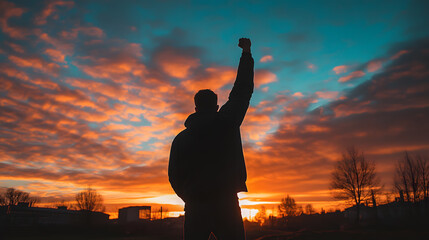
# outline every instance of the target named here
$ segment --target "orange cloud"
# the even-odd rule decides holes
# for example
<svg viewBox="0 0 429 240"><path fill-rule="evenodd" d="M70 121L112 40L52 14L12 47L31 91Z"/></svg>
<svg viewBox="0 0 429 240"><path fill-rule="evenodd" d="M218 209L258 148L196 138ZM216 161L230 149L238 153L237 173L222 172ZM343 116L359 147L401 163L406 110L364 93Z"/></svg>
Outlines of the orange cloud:
<svg viewBox="0 0 429 240"><path fill-rule="evenodd" d="M115 136L116 140L120 141L129 148L137 148L143 142L153 139L157 139L162 142L163 139L170 138L179 131L186 117L179 114L171 114L173 104L177 104L181 106L193 105L192 96L188 93L184 96L179 97L181 91L172 86L168 85L169 87L158 85L153 88L138 87L127 84L118 85L114 83L107 84L90 80L70 78L66 81L73 86L77 87L90 94L101 94L115 100L119 100L123 102L115 104L114 107L104 111L105 115L109 116L109 119L119 122L124 120L131 121L141 121L144 119L150 122L150 126L134 127L121 127L117 125L113 128L107 127L101 129L112 130L130 130L121 136ZM157 144L156 148L163 147L164 145ZM129 106L136 103L137 107ZM171 97L170 105L167 99ZM163 113L163 117L157 116ZM189 107L190 111L194 107Z"/></svg>
<svg viewBox="0 0 429 240"><path fill-rule="evenodd" d="M273 57L270 55L267 55L263 56L260 60L260 62L269 62L273 61Z"/></svg>
<svg viewBox="0 0 429 240"><path fill-rule="evenodd" d="M190 91L195 93L201 89L211 89L215 91L219 89L228 84L233 84L236 76L236 70L230 67L211 67L205 69L205 72L198 76L194 79L186 80L181 82L182 86Z"/></svg>
<svg viewBox="0 0 429 240"><path fill-rule="evenodd" d="M400 57L405 54L409 53L409 51L407 50L401 50L398 52L389 59L393 60L398 59Z"/></svg>
<svg viewBox="0 0 429 240"><path fill-rule="evenodd" d="M26 37L26 36L30 34L30 32L25 29L17 27L9 27L8 22L9 18L18 17L19 17L26 11L22 8L16 7L14 3L9 2L5 1L1 1L0 4L0 27L4 33L8 34L9 36L13 38L22 39Z"/></svg>
<svg viewBox="0 0 429 240"><path fill-rule="evenodd" d="M31 80L31 83L41 86L41 87L54 90L59 88L59 85L56 83L48 79L36 78Z"/></svg>
<svg viewBox="0 0 429 240"><path fill-rule="evenodd" d="M99 109L98 105L86 97L82 92L78 91L64 91L61 93L57 93L51 97L58 102L66 103L70 103L74 105L75 106L83 107L87 107L95 109Z"/></svg>
<svg viewBox="0 0 429 240"><path fill-rule="evenodd" d="M54 63L49 63L44 60L40 58L34 57L30 57L22 58L17 56L11 55L9 55L8 59L17 65L17 66L22 67L29 67L35 69L53 76L58 76L59 70L60 70L60 66L58 64Z"/></svg>
<svg viewBox="0 0 429 240"><path fill-rule="evenodd" d="M359 78L365 75L365 72L358 70L360 71L355 71L346 76L339 78L338 82L347 82L354 79Z"/></svg>
<svg viewBox="0 0 429 240"><path fill-rule="evenodd" d="M318 98L329 99L336 99L338 97L339 93L338 91L318 91L315 93Z"/></svg>
<svg viewBox="0 0 429 240"><path fill-rule="evenodd" d="M62 52L55 49L47 49L45 50L45 54L46 54L51 57L51 59L57 62L64 63L66 63L65 58L65 56Z"/></svg>
<svg viewBox="0 0 429 240"><path fill-rule="evenodd" d="M307 125L306 127L305 125L304 131L307 132L324 132L329 131L329 128L325 127L323 127L316 125Z"/></svg>
<svg viewBox="0 0 429 240"><path fill-rule="evenodd" d="M339 65L341 66L337 66L333 68L333 71L337 74L346 73L348 70L348 66L344 65Z"/></svg>
<svg viewBox="0 0 429 240"><path fill-rule="evenodd" d="M155 56L155 60L160 66L165 73L172 77L179 78L187 78L189 75L191 70L199 66L200 64L200 60L191 56L183 54L172 48L167 48L162 50Z"/></svg>
<svg viewBox="0 0 429 240"><path fill-rule="evenodd" d="M35 20L34 20L37 25L41 25L46 24L47 20L48 17L55 13L56 9L56 7L60 6L71 7L74 5L74 2L70 1L52 1L48 3L43 10L39 15L35 17ZM58 16L54 16L54 19L58 18Z"/></svg>
<svg viewBox="0 0 429 240"><path fill-rule="evenodd" d="M292 95L292 96L300 98L304 96L301 92L297 92Z"/></svg>
<svg viewBox="0 0 429 240"><path fill-rule="evenodd" d="M270 109L264 108L260 106L250 107L247 112L245 120L242 127L242 133L244 141L252 141L257 143L255 144L261 144L269 131L277 126L278 122L275 120L270 118Z"/></svg>
<svg viewBox="0 0 429 240"><path fill-rule="evenodd" d="M81 32L86 35L94 37L100 38L104 36L104 31L101 29L97 27L79 27L75 29L72 31Z"/></svg>
<svg viewBox="0 0 429 240"><path fill-rule="evenodd" d="M101 59L94 64L90 66L81 64L74 62L75 65L81 70L88 75L94 78L101 78L110 79L117 82L125 82L129 81L131 76L137 77L141 77L145 71L146 68L145 65L139 63L133 60L129 62L125 61L117 61L110 59Z"/></svg>
<svg viewBox="0 0 429 240"><path fill-rule="evenodd" d="M70 30L72 31L68 31L62 30L64 31L59 32L59 34L58 34L62 40L71 40L76 39L78 35L78 31L77 31L74 29Z"/></svg>
<svg viewBox="0 0 429 240"><path fill-rule="evenodd" d="M24 53L24 49L21 45L14 43L10 42L6 42L6 46L7 45L11 48L16 52L21 53L21 54Z"/></svg>
<svg viewBox="0 0 429 240"><path fill-rule="evenodd" d="M115 82L122 83L128 82L135 79L141 79L147 71L146 66L141 62L142 50L140 44L133 43L129 43L125 41L118 41L114 40L92 42L85 44L85 47L89 49L85 56L80 56L72 63L82 71L93 78L108 79Z"/></svg>
<svg viewBox="0 0 429 240"><path fill-rule="evenodd" d="M3 65L0 65L0 72L10 77L19 79L24 80L29 80L29 78L27 74L23 71L21 71L13 67L12 67L5 65L1 64Z"/></svg>
<svg viewBox="0 0 429 240"><path fill-rule="evenodd" d="M72 86L80 88L84 90L89 90L89 92L94 93L102 94L109 97L109 98L116 99L121 101L125 101L126 100L125 96L127 96L127 92L121 85L113 84L109 84L101 82L99 82L87 79L72 78L68 78L67 77L66 82Z"/></svg>
<svg viewBox="0 0 429 240"><path fill-rule="evenodd" d="M374 72L378 70L382 67L382 63L384 63L380 60L374 60L376 61L372 61L368 63L367 68L368 72Z"/></svg>
<svg viewBox="0 0 429 240"><path fill-rule="evenodd" d="M255 87L258 88L262 86L263 85L277 81L277 76L273 73L267 70L261 69L263 70L256 70L255 73L254 79L255 83Z"/></svg>
<svg viewBox="0 0 429 240"><path fill-rule="evenodd" d="M84 35L96 38L101 38L105 36L104 31L101 29L97 27L89 26L79 26L81 27L74 28L68 31L64 30L60 32L59 33L60 39L65 40L74 40L78 37L79 33L83 33Z"/></svg>
<svg viewBox="0 0 429 240"><path fill-rule="evenodd" d="M57 39L50 36L46 33L41 33L41 32L37 34L38 37L45 42L51 45L55 48L55 50L63 52L69 55L73 53L73 51L74 47L72 43L67 43L63 41Z"/></svg>
<svg viewBox="0 0 429 240"><path fill-rule="evenodd" d="M128 136L127 142L134 141L133 138L137 139L136 144L137 145L141 143L141 141L146 141L151 137L157 138L162 135L154 133L158 131L162 131L165 133L169 133L165 128L170 126L164 125L162 118L156 117L156 115L161 114L167 111L171 111L171 106L162 99L172 95L176 96L181 91L176 91L175 95L173 94L174 90L173 88L163 92L153 89L146 88L142 89L136 88L129 88L129 85L125 84L118 85L115 83L104 83L83 79L70 78L66 80L69 84L82 90L87 94L94 95L103 95L115 101L120 101L125 103L116 103L113 107L103 111L106 116L116 121L128 120L129 121L138 121L143 115L145 119L151 122L151 127L147 127L144 129L144 133L137 130L132 131L133 136ZM192 104L192 97L188 101ZM169 124L176 122L174 121L169 121ZM183 97L179 99L187 99L189 98ZM140 90L143 95L140 96ZM132 104L136 105L137 107L130 105ZM146 138L142 138L143 134Z"/></svg>

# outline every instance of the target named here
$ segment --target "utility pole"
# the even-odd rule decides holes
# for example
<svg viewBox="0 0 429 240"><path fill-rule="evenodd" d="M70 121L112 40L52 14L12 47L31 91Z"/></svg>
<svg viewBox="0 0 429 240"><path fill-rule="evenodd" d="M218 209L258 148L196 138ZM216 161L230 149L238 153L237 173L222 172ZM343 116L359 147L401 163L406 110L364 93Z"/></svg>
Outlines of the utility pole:
<svg viewBox="0 0 429 240"><path fill-rule="evenodd" d="M372 202L373 207L376 207L377 205L375 195L373 190L371 188L371 192Z"/></svg>

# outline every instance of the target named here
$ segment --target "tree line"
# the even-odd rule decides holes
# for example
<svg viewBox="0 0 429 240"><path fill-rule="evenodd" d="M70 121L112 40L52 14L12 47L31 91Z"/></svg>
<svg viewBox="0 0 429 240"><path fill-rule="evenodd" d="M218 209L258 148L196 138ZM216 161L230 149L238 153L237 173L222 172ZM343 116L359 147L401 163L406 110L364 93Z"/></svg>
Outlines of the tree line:
<svg viewBox="0 0 429 240"><path fill-rule="evenodd" d="M26 203L31 207L40 202L40 199L36 197L31 197L29 193L15 189L16 188L7 188L5 192L4 193L0 193L0 206L9 206L18 205L18 203Z"/></svg>
<svg viewBox="0 0 429 240"><path fill-rule="evenodd" d="M366 158L364 152L353 146L346 149L343 153L339 161L337 161L332 172L330 182L330 189L334 198L345 201L356 208L358 218L362 204L369 202L376 206L376 200L383 190L384 186L380 184L380 180L376 173L376 167L375 162ZM397 200L410 203L429 200L429 157L419 154L411 154L405 151L402 157L396 161L395 165L394 184L392 191L394 195L399 196ZM296 216L305 213L313 214L312 205L306 205L305 212L300 205L296 204L293 198L288 195L282 199L278 207L279 215L283 217L290 216Z"/></svg>
<svg viewBox="0 0 429 240"><path fill-rule="evenodd" d="M349 201L358 206L367 201L374 202L377 195L381 192L383 188L377 175L375 169L375 162L367 159L362 151L360 151L354 147L349 147L343 154L341 159L336 164L332 174L330 187L335 198ZM397 160L395 165L394 184L393 193L398 196L403 201L412 202L416 202L429 199L429 157L419 154L411 154L405 151L401 159Z"/></svg>
<svg viewBox="0 0 429 240"><path fill-rule="evenodd" d="M283 217L290 216L298 216L302 214L306 214L310 215L316 213L316 211L312 205L313 204L308 204L303 207L302 205L298 205L295 201L296 200L288 195L287 196L287 197L281 199L281 203L278 206L279 215Z"/></svg>
<svg viewBox="0 0 429 240"><path fill-rule="evenodd" d="M86 190L80 192L75 195L75 199L76 203L70 206L66 206L65 202L63 201L56 206L61 207L74 208L78 210L93 211L99 211L104 212L105 208L103 204L103 196L94 189L88 187ZM40 198L30 196L30 193L12 188L7 188L5 192L0 194L0 206L15 206L21 203L26 203L30 207L34 207L38 203L40 203Z"/></svg>
<svg viewBox="0 0 429 240"><path fill-rule="evenodd" d="M403 158L397 162L394 183L395 188L400 197L405 199L405 201L412 202L417 202L421 200L429 200L429 161L427 157L419 154L412 155L405 151Z"/></svg>

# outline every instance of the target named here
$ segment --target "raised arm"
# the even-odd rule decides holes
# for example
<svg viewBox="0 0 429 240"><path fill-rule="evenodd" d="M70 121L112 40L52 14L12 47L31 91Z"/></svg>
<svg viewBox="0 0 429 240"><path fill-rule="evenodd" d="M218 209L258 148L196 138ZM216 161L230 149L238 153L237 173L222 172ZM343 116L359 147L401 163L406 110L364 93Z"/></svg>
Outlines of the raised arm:
<svg viewBox="0 0 429 240"><path fill-rule="evenodd" d="M241 125L249 105L250 99L252 95L254 86L254 61L251 54L251 43L250 39L246 38L241 38L238 45L242 50L242 54L238 68L237 75L234 85L231 91L229 96L229 100L225 103L219 111L221 114L225 115L232 120L235 125Z"/></svg>

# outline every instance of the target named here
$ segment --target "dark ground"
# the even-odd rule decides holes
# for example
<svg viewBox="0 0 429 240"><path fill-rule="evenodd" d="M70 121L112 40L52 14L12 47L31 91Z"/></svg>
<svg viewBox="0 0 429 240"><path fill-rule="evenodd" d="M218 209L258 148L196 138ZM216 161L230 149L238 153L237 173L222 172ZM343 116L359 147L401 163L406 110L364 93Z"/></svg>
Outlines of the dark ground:
<svg viewBox="0 0 429 240"><path fill-rule="evenodd" d="M270 235L259 238L256 240L340 240L344 239L349 240L397 240L429 240L429 230L424 231L396 230L381 230L363 231L365 230L357 231L338 231L302 231L292 232L280 235Z"/></svg>
<svg viewBox="0 0 429 240"><path fill-rule="evenodd" d="M259 227L253 227L246 230L247 240L326 240L338 240L342 239L353 240L380 240L384 239L393 240L429 240L429 228L425 229L380 229L342 230L334 230L326 231L322 230L318 231L304 230L290 232L286 231L263 229ZM0 240L21 240L26 239L49 240L53 239L76 240L104 239L109 240L164 240L181 239L181 230L165 229L160 231L152 229L144 233L140 231L132 232L122 231L125 229L103 228L87 230L80 228L70 229L40 229L15 229L7 234L0 236Z"/></svg>

